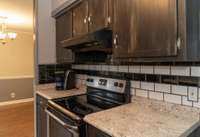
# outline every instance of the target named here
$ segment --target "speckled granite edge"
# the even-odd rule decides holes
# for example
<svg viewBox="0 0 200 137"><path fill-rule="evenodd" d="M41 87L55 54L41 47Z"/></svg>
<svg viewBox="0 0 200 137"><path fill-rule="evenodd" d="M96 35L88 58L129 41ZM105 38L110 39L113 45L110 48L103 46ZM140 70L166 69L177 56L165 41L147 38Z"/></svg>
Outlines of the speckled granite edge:
<svg viewBox="0 0 200 137"><path fill-rule="evenodd" d="M59 98L71 96L85 94L86 92L86 87L83 86L79 88L77 88L70 90L57 91L55 88L55 84L42 84L44 85L40 85L36 86L36 94L37 94L45 98L51 100L49 99L54 99Z"/></svg>
<svg viewBox="0 0 200 137"><path fill-rule="evenodd" d="M88 123L92 125L113 137L186 137L194 130L200 125L199 114L200 110L197 108L193 108L185 106L178 105L164 102L152 100L145 98L138 97L134 97L133 103L118 107L108 110L92 114L85 117L84 120ZM143 131L143 128L148 129ZM167 133L170 131L171 133ZM134 133L132 132L137 131ZM161 126L158 125L161 124Z"/></svg>

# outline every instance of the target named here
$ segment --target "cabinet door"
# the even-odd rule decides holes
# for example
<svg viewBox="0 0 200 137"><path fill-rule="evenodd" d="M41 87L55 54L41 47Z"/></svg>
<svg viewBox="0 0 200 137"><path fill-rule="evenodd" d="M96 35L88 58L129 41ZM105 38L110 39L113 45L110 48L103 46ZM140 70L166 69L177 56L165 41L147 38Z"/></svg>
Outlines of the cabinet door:
<svg viewBox="0 0 200 137"><path fill-rule="evenodd" d="M131 14L131 4L133 0L115 0L113 1L114 5L114 13L113 30L113 39L114 53L114 57L117 58L128 57L128 48L129 48L131 43L130 42L130 33L131 33L130 29L131 23L130 24Z"/></svg>
<svg viewBox="0 0 200 137"><path fill-rule="evenodd" d="M88 0L89 4L89 16L88 20L89 22L89 31L92 32L105 28L107 28L109 24L109 14L108 16L109 12L109 0Z"/></svg>
<svg viewBox="0 0 200 137"><path fill-rule="evenodd" d="M73 136L73 134L66 129L66 128L61 125L55 120L51 118L50 117L49 126L49 131L50 129L49 137L75 137L77 136Z"/></svg>
<svg viewBox="0 0 200 137"><path fill-rule="evenodd" d="M36 104L37 108L37 112L36 116L37 120L37 137L47 137L47 115L45 111L46 101L47 103L47 101L39 96L37 96L37 104L36 102L37 106Z"/></svg>
<svg viewBox="0 0 200 137"><path fill-rule="evenodd" d="M133 14L131 20L131 46L129 47L129 51L131 51L130 57L160 57L175 56L177 53L177 0L132 0L133 10L131 13Z"/></svg>
<svg viewBox="0 0 200 137"><path fill-rule="evenodd" d="M86 0L84 1L76 7L73 10L73 36L78 36L83 35L88 33L88 1Z"/></svg>
<svg viewBox="0 0 200 137"><path fill-rule="evenodd" d="M67 12L60 16L56 19L56 51L57 59L57 63L67 63L73 60L73 57L71 51L68 50L62 47L60 42L67 39L72 37L72 12L68 11L70 12Z"/></svg>
<svg viewBox="0 0 200 137"><path fill-rule="evenodd" d="M87 126L87 137L110 137L110 136L96 128L92 126L88 125Z"/></svg>

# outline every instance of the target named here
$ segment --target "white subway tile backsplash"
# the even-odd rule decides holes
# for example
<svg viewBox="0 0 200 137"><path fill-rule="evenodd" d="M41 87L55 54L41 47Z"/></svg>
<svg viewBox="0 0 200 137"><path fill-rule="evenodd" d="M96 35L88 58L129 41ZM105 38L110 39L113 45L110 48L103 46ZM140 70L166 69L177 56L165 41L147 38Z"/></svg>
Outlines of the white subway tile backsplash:
<svg viewBox="0 0 200 137"><path fill-rule="evenodd" d="M149 98L152 99L159 100L163 101L164 94L162 93L149 91Z"/></svg>
<svg viewBox="0 0 200 137"><path fill-rule="evenodd" d="M200 102L193 102L193 106L199 108L200 108Z"/></svg>
<svg viewBox="0 0 200 137"><path fill-rule="evenodd" d="M148 91L146 90L136 89L136 96L142 97L146 97L147 99L148 95Z"/></svg>
<svg viewBox="0 0 200 137"><path fill-rule="evenodd" d="M102 71L109 71L109 65L102 65Z"/></svg>
<svg viewBox="0 0 200 137"><path fill-rule="evenodd" d="M109 71L114 72L118 72L118 70L119 66L111 65L109 67Z"/></svg>
<svg viewBox="0 0 200 137"><path fill-rule="evenodd" d="M198 67L194 66L196 67L191 67L191 76L196 77L200 77L200 67Z"/></svg>
<svg viewBox="0 0 200 137"><path fill-rule="evenodd" d="M182 76L190 76L190 67L188 66L174 66L172 67L171 68L171 75Z"/></svg>
<svg viewBox="0 0 200 137"><path fill-rule="evenodd" d="M76 65L72 65L71 67L72 69L76 69Z"/></svg>
<svg viewBox="0 0 200 137"><path fill-rule="evenodd" d="M163 84L155 83L155 91L163 92L168 93L170 93L171 89L170 85L168 84Z"/></svg>
<svg viewBox="0 0 200 137"><path fill-rule="evenodd" d="M187 100L189 99L186 97L182 97L182 103L183 105L192 107L192 102Z"/></svg>
<svg viewBox="0 0 200 137"><path fill-rule="evenodd" d="M200 96L198 96L199 92L198 94L198 88L196 87L189 87L188 90L188 99L189 101L193 101L197 102L198 101L198 97Z"/></svg>
<svg viewBox="0 0 200 137"><path fill-rule="evenodd" d="M154 83L148 82L141 82L141 89L154 91Z"/></svg>
<svg viewBox="0 0 200 137"><path fill-rule="evenodd" d="M128 66L119 66L118 71L121 72L126 72L127 74L128 70Z"/></svg>
<svg viewBox="0 0 200 137"><path fill-rule="evenodd" d="M170 66L154 66L154 72L155 74L164 75L170 75Z"/></svg>
<svg viewBox="0 0 200 137"><path fill-rule="evenodd" d="M84 70L88 70L88 65L83 65L82 68Z"/></svg>
<svg viewBox="0 0 200 137"><path fill-rule="evenodd" d="M160 83L156 83L143 81L138 81L132 80L131 83L131 95L135 95L137 96L144 97L157 100L164 101L172 103L186 105L184 106L196 107L200 108L200 88L198 87L193 87L178 85L173 85ZM159 66L133 65L127 66L129 65L120 65L122 66L114 65L97 65L77 64L72 66L73 69L82 70L100 71L121 72L129 73L132 75L131 73L142 74L149 74L162 75L181 76L185 76L200 77L200 66ZM77 74L76 77L76 87L79 87L86 84L87 75L83 74Z"/></svg>
<svg viewBox="0 0 200 137"><path fill-rule="evenodd" d="M96 65L88 65L88 70L94 70L95 69L94 66Z"/></svg>
<svg viewBox="0 0 200 137"><path fill-rule="evenodd" d="M183 96L187 96L187 86L186 86L172 85L172 94L183 95Z"/></svg>
<svg viewBox="0 0 200 137"><path fill-rule="evenodd" d="M177 104L181 104L181 99L182 101L181 96L169 94L164 94L164 101Z"/></svg>
<svg viewBox="0 0 200 137"><path fill-rule="evenodd" d="M131 95L134 96L136 95L136 89L132 88L131 89Z"/></svg>
<svg viewBox="0 0 200 137"><path fill-rule="evenodd" d="M134 88L138 88L139 90L141 82L139 81L131 81L131 87Z"/></svg>
<svg viewBox="0 0 200 137"><path fill-rule="evenodd" d="M101 65L89 65L89 69L95 71L101 71Z"/></svg>
<svg viewBox="0 0 200 137"><path fill-rule="evenodd" d="M154 67L152 66L141 66L141 73L146 74L153 74L154 72Z"/></svg>
<svg viewBox="0 0 200 137"><path fill-rule="evenodd" d="M129 66L129 73L140 73L140 70L141 66Z"/></svg>

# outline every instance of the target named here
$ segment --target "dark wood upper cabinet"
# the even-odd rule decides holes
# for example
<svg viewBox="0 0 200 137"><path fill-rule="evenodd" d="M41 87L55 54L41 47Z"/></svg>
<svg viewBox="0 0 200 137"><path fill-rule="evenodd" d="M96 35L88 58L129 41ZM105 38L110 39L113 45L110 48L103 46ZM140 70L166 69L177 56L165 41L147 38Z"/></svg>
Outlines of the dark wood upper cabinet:
<svg viewBox="0 0 200 137"><path fill-rule="evenodd" d="M113 26L114 34L115 56L120 58L123 57L146 57L175 56L177 53L177 44L176 46L177 38L177 7L176 0L150 0L152 1L144 0L114 0L114 21Z"/></svg>
<svg viewBox="0 0 200 137"><path fill-rule="evenodd" d="M129 52L128 49L131 45L130 36L131 32L130 29L131 21L130 23L131 18L130 14L132 9L131 2L134 0L114 0L114 6L113 27L113 40L114 56L117 58L129 57L128 52Z"/></svg>
<svg viewBox="0 0 200 137"><path fill-rule="evenodd" d="M89 15L88 19L89 23L89 28L90 32L94 32L101 29L106 28L108 27L111 19L109 15L109 0L88 0L89 6Z"/></svg>
<svg viewBox="0 0 200 137"><path fill-rule="evenodd" d="M63 13L63 14L56 18L56 49L57 63L68 63L73 61L73 56L70 50L63 48L61 44L61 41L68 39L72 37L72 21L73 23L72 16L72 11L70 11Z"/></svg>
<svg viewBox="0 0 200 137"><path fill-rule="evenodd" d="M152 1L144 0L133 0L132 14L130 27L131 31L131 46L129 47L129 51L131 51L130 57L159 57L176 56L177 54L177 42L178 38L177 31L177 14L178 11L177 6L177 0L150 0Z"/></svg>
<svg viewBox="0 0 200 137"><path fill-rule="evenodd" d="M56 35L57 33L56 37L57 45L59 46L61 41L66 39L72 37L72 13L73 12L69 11L56 18Z"/></svg>
<svg viewBox="0 0 200 137"><path fill-rule="evenodd" d="M82 35L87 34L89 30L88 29L88 1L86 0L84 1L78 5L73 9L73 36L78 36Z"/></svg>

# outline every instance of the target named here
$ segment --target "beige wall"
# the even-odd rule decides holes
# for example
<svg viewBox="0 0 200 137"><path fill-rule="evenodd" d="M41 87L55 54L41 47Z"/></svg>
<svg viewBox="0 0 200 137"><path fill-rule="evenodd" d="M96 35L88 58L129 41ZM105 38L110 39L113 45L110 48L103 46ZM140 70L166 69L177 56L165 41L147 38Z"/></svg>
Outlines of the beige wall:
<svg viewBox="0 0 200 137"><path fill-rule="evenodd" d="M4 46L0 45L0 77L10 77L27 76L33 76L33 68L34 70L33 63L33 40L33 34L30 32L17 32L18 34L17 39L12 41L9 41L6 46L5 44Z"/></svg>

